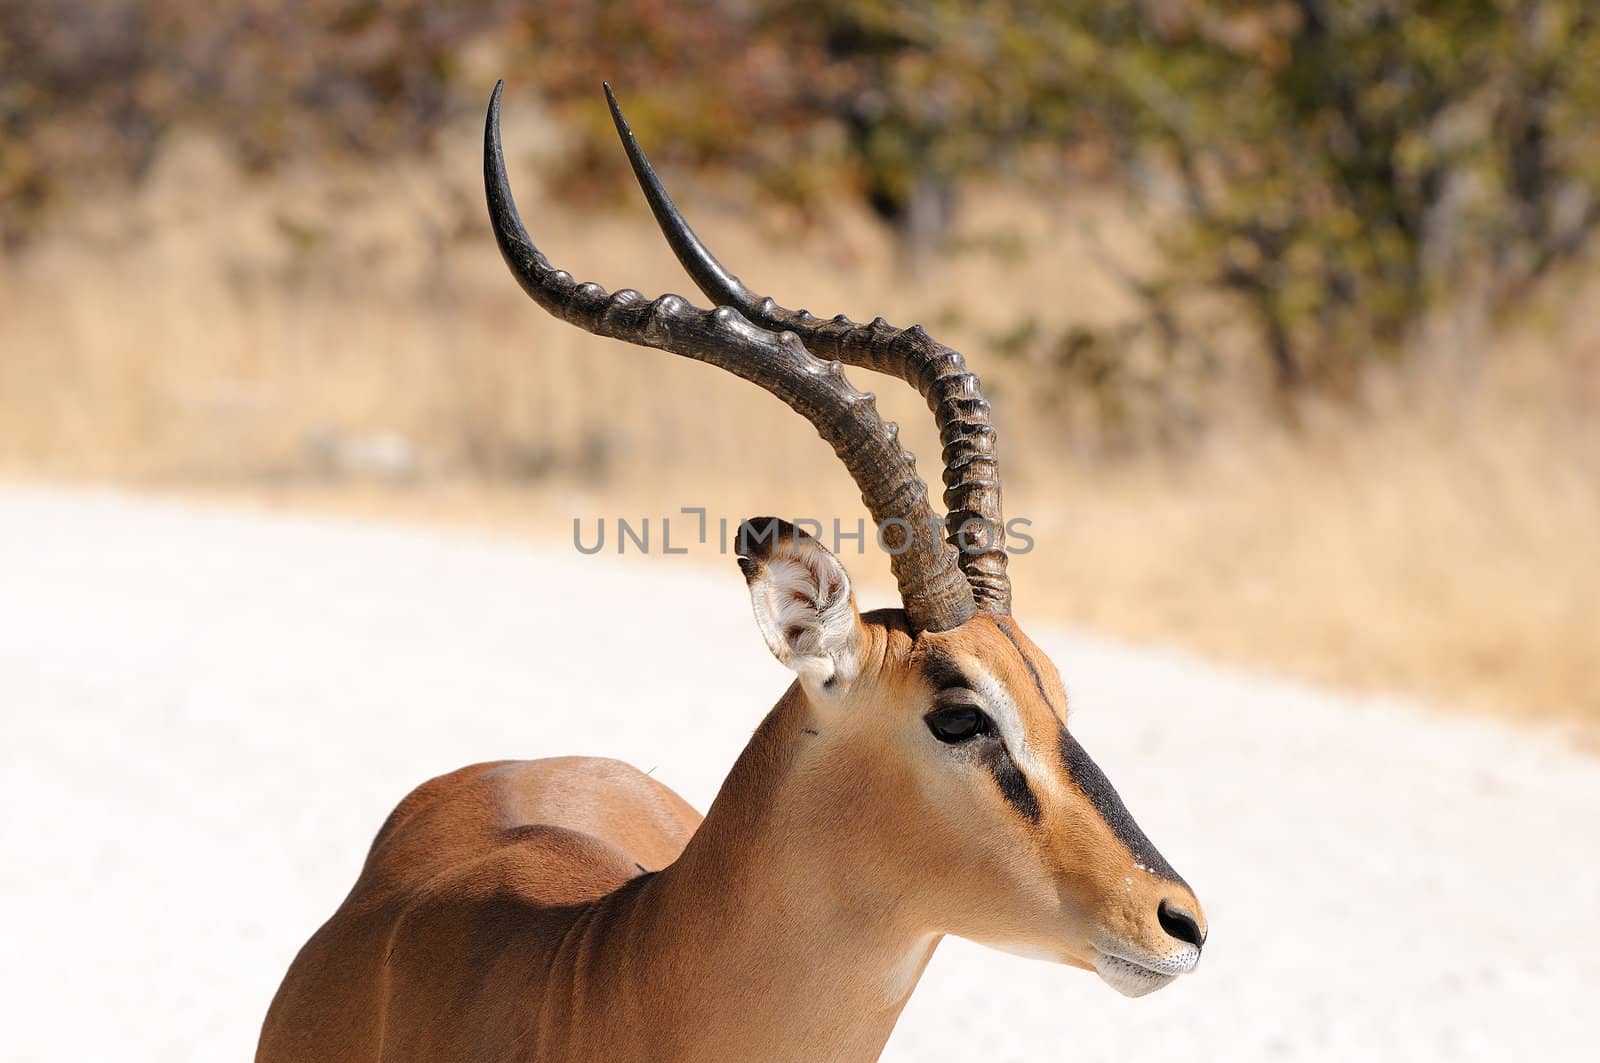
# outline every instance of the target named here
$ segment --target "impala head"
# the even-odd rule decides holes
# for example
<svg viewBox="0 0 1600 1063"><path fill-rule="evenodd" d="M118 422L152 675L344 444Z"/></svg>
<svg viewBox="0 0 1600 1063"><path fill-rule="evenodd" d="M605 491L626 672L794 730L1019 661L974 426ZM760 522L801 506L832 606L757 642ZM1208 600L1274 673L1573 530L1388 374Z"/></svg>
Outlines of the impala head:
<svg viewBox="0 0 1600 1063"><path fill-rule="evenodd" d="M1067 728L1067 697L1054 665L1007 614L980 611L950 630L916 632L898 609L858 615L844 566L819 543L781 522L756 517L743 528L741 564L750 587L758 626L776 657L795 671L808 725L805 771L825 798L822 829L853 837L861 850L848 863L858 869L855 887L902 899L921 928L1092 970L1128 996L1149 993L1195 967L1206 935L1203 913L1193 893L1139 829L1111 785Z"/></svg>
<svg viewBox="0 0 1600 1063"><path fill-rule="evenodd" d="M1056 668L1011 619L999 474L988 404L960 355L918 328L895 329L879 318L866 325L791 311L752 293L717 261L684 221L645 158L607 88L615 123L648 201L679 261L718 309L705 311L671 294L651 301L626 288L613 294L554 268L533 244L511 200L499 138L497 86L486 125L484 181L502 255L525 290L546 310L586 330L718 365L767 389L810 420L848 468L888 548L904 608L859 615L845 568L821 544L782 522L755 518L740 529L740 556L761 633L774 654L798 675L789 701L807 720L806 784L830 795L813 819L853 846L854 887L895 901L901 914L929 934L947 933L1088 969L1128 996L1149 993L1196 966L1206 935L1204 916L1192 891L1142 834L1107 779L1068 731L1067 698ZM841 363L896 375L920 390L934 414L943 446L945 516L934 515L925 485L871 399L847 383Z"/></svg>

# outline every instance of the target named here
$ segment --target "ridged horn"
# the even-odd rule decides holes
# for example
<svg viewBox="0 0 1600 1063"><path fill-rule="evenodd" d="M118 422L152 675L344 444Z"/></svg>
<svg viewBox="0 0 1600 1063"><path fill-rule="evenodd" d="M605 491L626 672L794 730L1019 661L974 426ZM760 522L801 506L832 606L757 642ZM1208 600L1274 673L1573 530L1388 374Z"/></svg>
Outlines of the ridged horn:
<svg viewBox="0 0 1600 1063"><path fill-rule="evenodd" d="M872 394L859 392L846 380L839 360L825 361L814 356L793 330L772 330L753 323L735 306L704 310L670 293L652 300L629 288L609 294L598 284L577 282L569 273L553 267L529 236L513 200L506 173L499 126L502 81L493 92L485 121L484 176L488 211L503 259L526 293L550 314L593 334L666 351L720 367L767 390L810 421L851 474L891 556L891 564L910 623L916 631L944 631L962 624L976 612L972 590L958 563L957 551L938 533L942 522L933 512L912 455L899 446L897 426L880 418Z"/></svg>
<svg viewBox="0 0 1600 1063"><path fill-rule="evenodd" d="M679 212L634 136L609 85L604 90L616 128L637 179L666 240L691 279L713 303L735 307L745 318L766 329L794 332L808 349L820 356L899 377L917 389L933 412L942 447L946 540L958 548L960 566L970 583L977 608L991 614L1009 614L1011 605L1001 484L990 405L982 394L979 378L967 368L962 354L934 340L920 325L900 330L879 317L864 326L841 315L821 320L803 309L795 312L752 292L711 253Z"/></svg>

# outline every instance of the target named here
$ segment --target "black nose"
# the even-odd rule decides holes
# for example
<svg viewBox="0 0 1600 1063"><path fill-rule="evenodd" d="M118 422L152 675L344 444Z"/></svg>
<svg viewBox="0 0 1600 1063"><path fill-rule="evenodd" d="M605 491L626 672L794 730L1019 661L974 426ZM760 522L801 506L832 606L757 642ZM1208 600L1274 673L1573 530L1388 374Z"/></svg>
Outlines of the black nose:
<svg viewBox="0 0 1600 1063"><path fill-rule="evenodd" d="M1174 938L1199 948L1204 944L1205 936L1194 916L1188 911L1163 899L1158 908L1158 919L1165 932Z"/></svg>

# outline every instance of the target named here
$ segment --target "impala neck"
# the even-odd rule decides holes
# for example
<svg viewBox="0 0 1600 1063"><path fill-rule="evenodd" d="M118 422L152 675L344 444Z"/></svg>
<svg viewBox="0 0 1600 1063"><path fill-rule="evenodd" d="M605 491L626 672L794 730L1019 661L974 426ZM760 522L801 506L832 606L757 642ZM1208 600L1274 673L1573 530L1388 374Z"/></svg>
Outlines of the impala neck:
<svg viewBox="0 0 1600 1063"><path fill-rule="evenodd" d="M797 686L769 714L727 779L704 822L678 861L652 878L638 896L649 917L638 920L635 945L654 960L648 965L670 987L683 1055L703 1058L876 1060L938 941L905 910L905 891L885 882L872 862L871 821L850 808L849 783L808 762L823 739Z"/></svg>

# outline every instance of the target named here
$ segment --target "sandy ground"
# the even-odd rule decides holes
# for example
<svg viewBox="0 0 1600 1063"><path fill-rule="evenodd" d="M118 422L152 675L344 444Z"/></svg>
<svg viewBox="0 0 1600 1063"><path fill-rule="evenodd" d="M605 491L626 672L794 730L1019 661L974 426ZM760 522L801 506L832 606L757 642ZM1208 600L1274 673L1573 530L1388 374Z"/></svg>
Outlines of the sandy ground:
<svg viewBox="0 0 1600 1063"><path fill-rule="evenodd" d="M114 495L0 490L0 800L1 1055L8 1060L235 1060L249 1057L261 1015L292 953L348 889L372 834L394 802L421 779L475 760L579 752L617 756L653 771L703 810L752 727L788 682L755 633L740 577L663 561L629 564L448 534L187 509ZM886 1059L1527 1059L1581 1055L1600 974L1599 763L1550 734L1437 715L1383 700L1345 698L1075 634L1034 630L1074 691L1074 728L1208 907L1213 933L1199 972L1150 999L1124 1000L1090 976L949 941L941 948L890 1044Z"/></svg>

